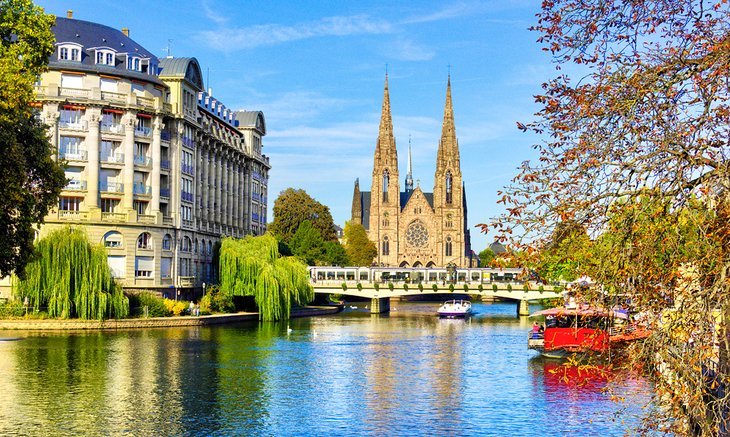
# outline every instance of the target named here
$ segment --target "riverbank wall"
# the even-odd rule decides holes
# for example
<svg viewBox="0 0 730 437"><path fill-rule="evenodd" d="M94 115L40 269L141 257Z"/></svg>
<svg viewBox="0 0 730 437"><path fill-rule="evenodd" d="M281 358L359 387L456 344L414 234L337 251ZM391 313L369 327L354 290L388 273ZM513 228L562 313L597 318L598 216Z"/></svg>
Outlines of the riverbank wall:
<svg viewBox="0 0 730 437"><path fill-rule="evenodd" d="M113 319L100 321L96 320L30 319L10 319L0 320L0 330L35 331L76 331L99 330L115 330L177 327L206 326L254 321L258 321L259 314L255 312L242 312L233 314L220 314L200 316L180 316L125 319ZM342 307L334 306L311 306L291 309L291 318L320 316L334 314L342 310Z"/></svg>

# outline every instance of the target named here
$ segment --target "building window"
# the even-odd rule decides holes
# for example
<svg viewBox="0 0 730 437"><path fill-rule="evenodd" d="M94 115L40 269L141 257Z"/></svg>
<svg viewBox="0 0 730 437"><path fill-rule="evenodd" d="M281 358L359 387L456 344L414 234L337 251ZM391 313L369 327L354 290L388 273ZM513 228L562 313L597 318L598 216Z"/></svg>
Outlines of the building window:
<svg viewBox="0 0 730 437"><path fill-rule="evenodd" d="M122 234L116 231L109 231L104 236L104 246L108 248L121 248L123 245L123 239Z"/></svg>
<svg viewBox="0 0 730 437"><path fill-rule="evenodd" d="M151 234L147 232L142 232L137 239L137 248L144 249L152 249L152 239Z"/></svg>
<svg viewBox="0 0 730 437"><path fill-rule="evenodd" d="M112 66L114 66L114 57L112 53L106 53L106 64Z"/></svg>
<svg viewBox="0 0 730 437"><path fill-rule="evenodd" d="M451 237L447 237L446 239L445 248L445 256L451 256L453 255L452 246L452 241Z"/></svg>
<svg viewBox="0 0 730 437"><path fill-rule="evenodd" d="M147 209L149 202L145 201L137 200L135 200L133 205L135 210L136 210L138 215L145 215L147 211Z"/></svg>
<svg viewBox="0 0 730 437"><path fill-rule="evenodd" d="M79 49L75 48L72 48L70 52L71 52L71 57L69 58L73 61L80 61L80 53Z"/></svg>
<svg viewBox="0 0 730 437"><path fill-rule="evenodd" d="M135 262L135 277L142 278L151 278L154 265L154 257L149 257L137 256Z"/></svg>
<svg viewBox="0 0 730 437"><path fill-rule="evenodd" d="M104 213L111 213L115 212L117 207L119 204L119 199L103 198L102 198L100 203L101 211Z"/></svg>
<svg viewBox="0 0 730 437"><path fill-rule="evenodd" d="M446 198L446 203L451 204L452 202L452 176L450 171L447 171L446 176L445 182Z"/></svg>
<svg viewBox="0 0 730 437"><path fill-rule="evenodd" d="M389 240L387 236L385 236L383 237L382 248L382 255L386 256L389 255Z"/></svg>
<svg viewBox="0 0 730 437"><path fill-rule="evenodd" d="M388 191L389 177L389 173L387 169L386 168L383 172L383 188L382 186L383 192L383 202L388 202Z"/></svg>
<svg viewBox="0 0 730 437"><path fill-rule="evenodd" d="M181 248L180 250L184 252L191 252L191 241L190 237L186 236L184 236L181 243Z"/></svg>
<svg viewBox="0 0 730 437"><path fill-rule="evenodd" d="M104 53L99 51L98 51L96 53L96 63L99 64L103 64L104 60Z"/></svg>
<svg viewBox="0 0 730 437"><path fill-rule="evenodd" d="M83 198L79 197L61 197L59 201L59 210L66 211L80 211L80 206Z"/></svg>
<svg viewBox="0 0 730 437"><path fill-rule="evenodd" d="M170 235L169 234L165 234L162 241L162 249L165 250L172 250L172 239Z"/></svg>
<svg viewBox="0 0 730 437"><path fill-rule="evenodd" d="M62 60L68 60L69 55L69 51L67 47L61 47L59 50L59 59Z"/></svg>
<svg viewBox="0 0 730 437"><path fill-rule="evenodd" d="M81 109L71 108L64 108L60 110L59 121L59 126L65 128L71 128L80 129L82 126L82 118L85 112Z"/></svg>

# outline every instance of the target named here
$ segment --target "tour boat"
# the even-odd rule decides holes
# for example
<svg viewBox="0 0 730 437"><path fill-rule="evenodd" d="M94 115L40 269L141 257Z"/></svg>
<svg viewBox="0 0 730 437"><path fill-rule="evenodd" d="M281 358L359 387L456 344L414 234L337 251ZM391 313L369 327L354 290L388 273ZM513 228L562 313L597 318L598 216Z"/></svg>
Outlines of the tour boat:
<svg viewBox="0 0 730 437"><path fill-rule="evenodd" d="M648 337L649 333L646 329L630 321L629 316L627 312L596 308L583 305L572 307L559 307L547 309L535 313L530 316L545 316L544 331L541 327L539 331L532 330L528 337L528 348L540 351L544 356L553 357L560 357L575 353L601 353L629 342Z"/></svg>
<svg viewBox="0 0 730 437"><path fill-rule="evenodd" d="M437 312L440 317L451 318L457 318L464 317L468 316L471 312L471 305L470 301L466 300L452 300L444 302L438 309Z"/></svg>

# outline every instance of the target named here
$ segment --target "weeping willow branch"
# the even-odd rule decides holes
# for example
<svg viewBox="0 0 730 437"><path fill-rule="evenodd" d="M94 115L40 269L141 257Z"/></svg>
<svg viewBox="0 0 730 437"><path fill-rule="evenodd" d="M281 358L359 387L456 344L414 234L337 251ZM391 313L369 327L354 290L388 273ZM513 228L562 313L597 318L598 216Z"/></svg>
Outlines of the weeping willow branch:
<svg viewBox="0 0 730 437"><path fill-rule="evenodd" d="M221 290L233 296L253 296L259 309L259 318L264 321L284 320L289 318L292 303L303 304L313 301L313 290L309 283L306 265L292 257L279 257L277 240L269 234L256 237L248 236L241 240L227 238L222 241L220 256L220 270Z"/></svg>
<svg viewBox="0 0 730 437"><path fill-rule="evenodd" d="M86 235L82 230L67 227L53 232L38 242L36 248L39 258L27 266L25 280L14 280L13 292L15 296L24 301L26 297L31 308L47 307L49 316L63 318L98 319L127 317L129 310L129 303L122 290L115 282L108 267L106 250L102 246L90 244Z"/></svg>

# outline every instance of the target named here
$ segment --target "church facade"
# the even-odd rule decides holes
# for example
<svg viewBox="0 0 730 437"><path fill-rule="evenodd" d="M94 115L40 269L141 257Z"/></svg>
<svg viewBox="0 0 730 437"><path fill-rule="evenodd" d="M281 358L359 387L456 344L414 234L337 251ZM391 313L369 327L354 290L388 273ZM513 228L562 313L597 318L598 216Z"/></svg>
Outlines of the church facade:
<svg viewBox="0 0 730 437"><path fill-rule="evenodd" d="M376 265L406 267L445 267L452 264L458 267L470 267L472 262L470 236L467 226L467 205L461 170L458 142L456 137L451 93L450 76L447 83L446 99L441 137L437 153L433 192L424 192L419 185L414 187L413 183L410 144L408 156L408 168L403 190L401 192L396 145L393 129L387 76L386 74L381 118L374 156L371 191L361 191L357 179L354 188L352 207L352 221L363 225L378 248L378 255L374 261Z"/></svg>

